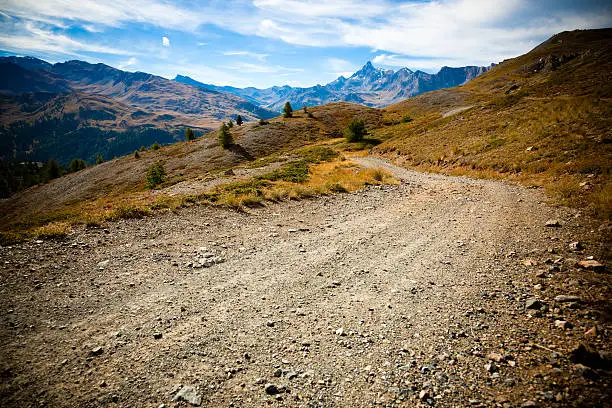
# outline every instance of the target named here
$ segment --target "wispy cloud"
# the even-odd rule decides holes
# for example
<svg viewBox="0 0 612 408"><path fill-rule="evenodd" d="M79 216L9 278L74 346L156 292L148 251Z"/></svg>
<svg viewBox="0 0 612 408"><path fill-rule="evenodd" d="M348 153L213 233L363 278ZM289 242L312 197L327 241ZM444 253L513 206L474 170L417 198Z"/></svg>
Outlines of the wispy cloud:
<svg viewBox="0 0 612 408"><path fill-rule="evenodd" d="M118 68L120 69L124 69L137 63L137 59L134 57L132 57L128 59L128 60L120 62L120 64L118 64Z"/></svg>
<svg viewBox="0 0 612 408"><path fill-rule="evenodd" d="M27 22L23 27L23 33L19 35L0 35L0 47L8 51L23 52L50 52L73 55L78 55L82 52L91 52L116 55L127 55L134 54L134 52L129 51L106 46L90 42L85 43L73 39L63 34L58 34L40 27L33 23Z"/></svg>
<svg viewBox="0 0 612 408"><path fill-rule="evenodd" d="M303 72L303 68L294 68L277 65L266 64L239 63L227 66L228 69L245 72L252 73L292 73Z"/></svg>
<svg viewBox="0 0 612 408"><path fill-rule="evenodd" d="M150 27L160 28L166 39L162 39L163 52L149 57L160 59L169 58L174 48L186 49L188 35L190 45L209 46L211 60L233 56L241 63L231 66L262 74L277 74L286 63L270 50L278 46L289 48L299 54L307 54L308 50L319 49L326 51L310 54L321 60L311 63L310 69L321 66L319 77L333 73L346 74L358 67L347 64L325 65L325 60L338 50L338 60L352 60L351 49L363 56L369 53L362 50L376 50L378 64L435 70L444 65L484 65L522 54L553 34L566 30L612 26L612 13L610 3L599 0L572 1L568 0L427 0L310 0L235 0L195 2L156 0L67 0L55 1L33 0L0 0L0 48L21 53L41 51L70 55L95 52L110 55L138 55L159 47L158 37L130 41L128 45L139 49L122 50L110 33L156 32ZM240 37L240 42L230 42L232 49L224 52L220 46L227 36ZM13 29L19 23L29 23L40 30ZM86 37L76 28L81 28L91 35ZM271 46L256 48L264 42ZM191 55L200 55L201 51L192 51ZM103 31L105 36L93 35Z"/></svg>
<svg viewBox="0 0 612 408"><path fill-rule="evenodd" d="M346 77L351 75L355 71L357 67L352 63L344 59L338 58L328 58L325 62L325 66L328 72L332 73L336 77L340 76L344 76Z"/></svg>
<svg viewBox="0 0 612 408"><path fill-rule="evenodd" d="M226 56L244 56L254 58L260 61L264 61L269 55L270 54L254 53L256 52L246 51L224 51L222 54Z"/></svg>

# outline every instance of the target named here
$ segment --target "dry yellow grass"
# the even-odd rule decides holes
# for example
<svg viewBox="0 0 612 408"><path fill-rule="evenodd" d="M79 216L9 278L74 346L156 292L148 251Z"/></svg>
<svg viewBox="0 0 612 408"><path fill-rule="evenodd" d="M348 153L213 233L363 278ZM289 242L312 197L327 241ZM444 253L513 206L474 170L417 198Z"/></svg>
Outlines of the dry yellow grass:
<svg viewBox="0 0 612 408"><path fill-rule="evenodd" d="M374 151L407 167L453 175L514 180L524 184L544 187L555 203L581 208L600 218L610 218L612 211L607 194L611 191L610 176L612 168L612 113L610 77L612 62L608 51L611 30L563 33L525 55L505 62L463 86L424 94L385 109L384 122L388 125L375 132L383 141ZM408 116L410 121L402 122Z"/></svg>
<svg viewBox="0 0 612 408"><path fill-rule="evenodd" d="M71 224L67 222L61 221L57 221L55 222L51 222L43 226L36 229L34 235L40 238L45 238L49 239L60 238L58 239L65 238L71 231Z"/></svg>

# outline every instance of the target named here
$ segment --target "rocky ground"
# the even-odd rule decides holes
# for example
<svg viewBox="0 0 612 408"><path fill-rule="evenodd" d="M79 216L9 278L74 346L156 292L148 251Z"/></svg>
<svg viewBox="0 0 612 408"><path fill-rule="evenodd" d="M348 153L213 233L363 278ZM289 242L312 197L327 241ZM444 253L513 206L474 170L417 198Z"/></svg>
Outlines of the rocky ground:
<svg viewBox="0 0 612 408"><path fill-rule="evenodd" d="M446 177L412 172L366 157L360 165L387 168L403 181L399 186L370 187L360 192L297 202L280 203L242 213L198 206L146 219L110 223L107 228L75 231L66 241L33 241L0 249L0 396L3 406L67 406L166 407L205 406L248 407L271 406L421 406L459 407L610 406L610 277L604 265L610 228L575 211L548 206L541 191L498 182Z"/></svg>

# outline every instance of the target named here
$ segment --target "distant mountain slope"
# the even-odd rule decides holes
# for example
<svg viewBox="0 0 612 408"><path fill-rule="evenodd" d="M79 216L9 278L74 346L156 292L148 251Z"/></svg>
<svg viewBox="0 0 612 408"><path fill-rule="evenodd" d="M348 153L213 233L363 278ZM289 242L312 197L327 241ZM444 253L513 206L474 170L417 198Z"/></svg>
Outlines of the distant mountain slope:
<svg viewBox="0 0 612 408"><path fill-rule="evenodd" d="M171 81L151 74L126 72L101 64L91 64L81 61L70 61L53 65L39 59L28 57L2 57L0 61L0 152L0 159L35 160L43 161L54 158L65 164L75 157L81 157L92 163L98 153L107 158L129 153L143 145L148 146L154 142L169 143L182 139L185 127L190 126L201 134L216 128L223 121L241 115L245 122L271 118L276 114L234 95L205 89Z"/></svg>
<svg viewBox="0 0 612 408"><path fill-rule="evenodd" d="M289 86L275 87L263 89L251 88L240 88L225 86L216 86L199 82L189 77L177 75L175 81L215 91L231 93L271 110L280 111L287 100L295 107L321 105L329 102L344 101L362 104L373 107L383 107L410 97L433 90L461 85L488 70L490 68L472 66L457 68L444 67L436 74L430 74L420 71L413 72L407 68L403 68L397 71L376 68L368 61L361 69L348 78L341 77L325 85L318 85L306 88L294 88Z"/></svg>
<svg viewBox="0 0 612 408"><path fill-rule="evenodd" d="M57 75L69 81L74 90L107 96L148 110L157 111L163 110L186 114L201 115L217 121L223 120L240 114L245 120L255 120L261 117L268 118L275 116L272 112L230 94L213 91L180 83L147 73L139 72L133 73L119 70L103 64L91 64L81 61L67 61L69 62L55 64L52 71Z"/></svg>
<svg viewBox="0 0 612 408"><path fill-rule="evenodd" d="M25 68L12 62L0 63L0 93L7 94L17 94L29 92L66 92L70 91L70 87L65 81L56 79L46 71L30 70Z"/></svg>

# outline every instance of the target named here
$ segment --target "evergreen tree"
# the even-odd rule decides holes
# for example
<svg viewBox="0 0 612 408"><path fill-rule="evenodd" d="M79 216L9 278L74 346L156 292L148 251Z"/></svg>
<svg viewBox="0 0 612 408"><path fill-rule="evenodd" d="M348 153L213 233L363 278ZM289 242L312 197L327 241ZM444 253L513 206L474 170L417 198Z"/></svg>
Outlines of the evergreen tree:
<svg viewBox="0 0 612 408"><path fill-rule="evenodd" d="M363 120L357 118L353 118L347 127L345 134L347 142L357 142L363 140L363 139L367 132L365 128L365 124Z"/></svg>
<svg viewBox="0 0 612 408"><path fill-rule="evenodd" d="M134 157L135 159L139 159L140 157L140 155L137 149L134 153Z"/></svg>
<svg viewBox="0 0 612 408"><path fill-rule="evenodd" d="M185 131L185 137L187 141L191 141L195 139L195 135L194 131L191 128L187 127Z"/></svg>
<svg viewBox="0 0 612 408"><path fill-rule="evenodd" d="M228 127L224 122L220 127L219 132L218 141L220 146L224 149L226 149L230 147L233 143L233 139Z"/></svg>
<svg viewBox="0 0 612 408"><path fill-rule="evenodd" d="M156 150L160 149L160 146L158 142L156 140L152 146L151 144L151 148L152 150Z"/></svg>
<svg viewBox="0 0 612 408"><path fill-rule="evenodd" d="M59 165L54 159L49 159L49 160L46 165L46 177L47 181L50 180L57 178L61 176L63 172L63 170Z"/></svg>
<svg viewBox="0 0 612 408"><path fill-rule="evenodd" d="M96 159L96 164L100 164L104 162L104 161L101 155L99 154L97 154Z"/></svg>
<svg viewBox="0 0 612 408"><path fill-rule="evenodd" d="M230 119L227 124L228 129L229 128L232 128L233 126L234 125L232 120Z"/></svg>
<svg viewBox="0 0 612 408"><path fill-rule="evenodd" d="M165 178L166 171L162 163L158 162L150 167L147 173L146 180L146 184L148 188L152 189L164 182Z"/></svg>
<svg viewBox="0 0 612 408"><path fill-rule="evenodd" d="M71 162L69 166L69 170L71 173L79 171L86 168L87 167L85 161L79 158L74 158Z"/></svg>
<svg viewBox="0 0 612 408"><path fill-rule="evenodd" d="M284 112L283 116L286 118L291 118L293 113L293 110L289 102L287 101L284 106L283 111Z"/></svg>
<svg viewBox="0 0 612 408"><path fill-rule="evenodd" d="M242 115L238 115L236 119L236 123L239 127L240 126L243 124L243 120L241 116Z"/></svg>

